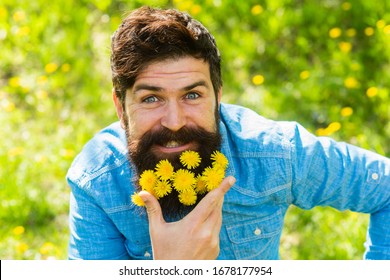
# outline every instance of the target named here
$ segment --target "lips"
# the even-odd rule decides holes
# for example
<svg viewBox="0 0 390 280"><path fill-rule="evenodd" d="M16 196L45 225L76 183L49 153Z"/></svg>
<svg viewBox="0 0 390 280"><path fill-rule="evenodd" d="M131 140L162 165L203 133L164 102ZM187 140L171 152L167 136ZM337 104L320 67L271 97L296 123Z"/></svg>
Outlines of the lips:
<svg viewBox="0 0 390 280"><path fill-rule="evenodd" d="M197 149L198 146L196 142L191 142L187 143L179 141L170 140L170 141L163 143L155 145L152 147L152 151L156 152L158 154L166 154L164 155L171 154L175 154L180 153L186 150L193 150Z"/></svg>

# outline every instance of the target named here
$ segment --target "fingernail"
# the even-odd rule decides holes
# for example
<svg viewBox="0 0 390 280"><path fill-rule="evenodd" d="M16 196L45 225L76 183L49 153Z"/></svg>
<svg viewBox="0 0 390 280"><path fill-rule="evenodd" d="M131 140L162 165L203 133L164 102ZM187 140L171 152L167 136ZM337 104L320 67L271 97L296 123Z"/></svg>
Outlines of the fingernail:
<svg viewBox="0 0 390 280"><path fill-rule="evenodd" d="M232 177L229 177L228 181L231 186L235 184L234 183L236 182L236 179L235 178L231 176Z"/></svg>
<svg viewBox="0 0 390 280"><path fill-rule="evenodd" d="M139 194L141 198L144 202L147 202L148 200L148 196L149 195L145 194L145 191L141 191Z"/></svg>

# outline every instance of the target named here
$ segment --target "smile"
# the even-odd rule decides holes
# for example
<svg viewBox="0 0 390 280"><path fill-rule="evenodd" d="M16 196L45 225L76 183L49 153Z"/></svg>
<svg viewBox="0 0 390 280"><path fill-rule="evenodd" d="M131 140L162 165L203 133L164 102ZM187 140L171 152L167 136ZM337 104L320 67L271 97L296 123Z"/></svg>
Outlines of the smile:
<svg viewBox="0 0 390 280"><path fill-rule="evenodd" d="M176 141L170 141L164 145L166 146L164 147L169 148L175 148L181 146L181 143Z"/></svg>
<svg viewBox="0 0 390 280"><path fill-rule="evenodd" d="M159 145L155 145L153 150L158 153L168 154L175 153L180 153L186 150L193 150L197 148L197 146L195 142L184 143L172 140L166 143Z"/></svg>

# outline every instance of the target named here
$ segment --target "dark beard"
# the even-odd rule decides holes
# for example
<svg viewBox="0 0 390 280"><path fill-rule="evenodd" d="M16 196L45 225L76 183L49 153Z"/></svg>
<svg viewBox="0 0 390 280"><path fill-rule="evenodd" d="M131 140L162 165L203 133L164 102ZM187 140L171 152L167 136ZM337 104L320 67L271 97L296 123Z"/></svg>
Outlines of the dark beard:
<svg viewBox="0 0 390 280"><path fill-rule="evenodd" d="M220 149L221 143L221 136L218 129L214 132L208 132L201 128L195 128L183 127L178 132L174 132L164 127L157 131L149 131L143 135L140 140L134 140L130 139L127 128L126 131L130 161L135 165L137 173L137 182L141 173L146 170L154 170L157 163L162 159L167 158L174 167L175 171L183 167L179 158L181 152L168 155L158 155L150 149L155 145L164 145L171 141L176 141L184 144L192 142L197 143L198 147L197 151L202 159L200 165L191 171L196 175L202 173L204 169L212 164L210 156L213 152ZM159 199L165 221L173 221L181 219L191 211L204 196L198 194L197 202L194 205L186 206L181 203L178 198L178 193L174 188L171 193ZM138 191L140 191L140 186L136 184Z"/></svg>

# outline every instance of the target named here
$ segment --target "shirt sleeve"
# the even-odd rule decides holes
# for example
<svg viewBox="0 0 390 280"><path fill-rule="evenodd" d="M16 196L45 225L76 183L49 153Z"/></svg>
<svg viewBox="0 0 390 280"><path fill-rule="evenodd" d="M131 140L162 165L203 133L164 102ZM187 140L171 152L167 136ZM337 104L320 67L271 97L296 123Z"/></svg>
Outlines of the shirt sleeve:
<svg viewBox="0 0 390 280"><path fill-rule="evenodd" d="M129 256L124 245L125 239L121 233L117 229L111 220L103 210L95 203L93 198L83 189L69 181L72 190L70 197L70 208L69 221L70 235L68 253L68 259L89 259L100 260L129 259Z"/></svg>
<svg viewBox="0 0 390 280"><path fill-rule="evenodd" d="M292 194L292 203L304 209L308 209L318 206L330 206L340 210L349 210L371 214L367 240L365 258L370 259L390 259L390 159L380 155L343 142L338 142L326 137L317 137L311 134L298 124L294 124L293 133L289 135L292 146L292 171L293 177L291 190Z"/></svg>

